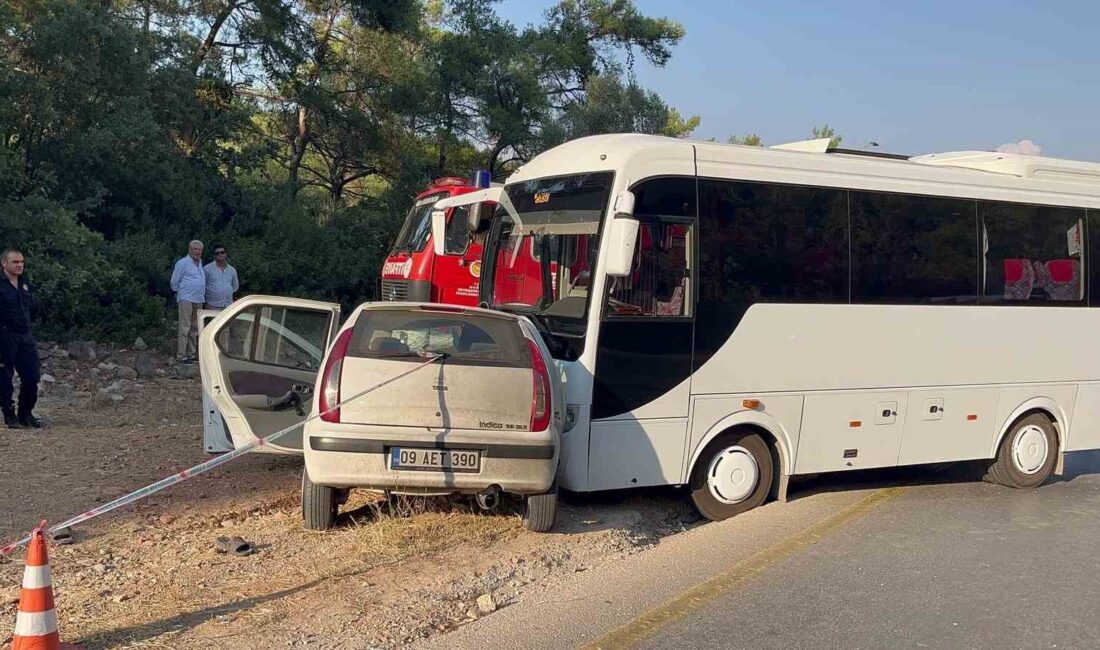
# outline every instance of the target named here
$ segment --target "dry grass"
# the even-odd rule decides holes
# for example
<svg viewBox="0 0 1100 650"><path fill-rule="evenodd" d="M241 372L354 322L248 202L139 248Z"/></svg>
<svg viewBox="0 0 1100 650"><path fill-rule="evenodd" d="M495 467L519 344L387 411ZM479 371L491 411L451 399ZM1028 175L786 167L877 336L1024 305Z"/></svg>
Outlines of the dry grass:
<svg viewBox="0 0 1100 650"><path fill-rule="evenodd" d="M57 581L63 589L66 612L80 611L80 617L67 616L66 635L84 638L88 647L170 647L170 636L213 620L243 629L256 629L281 619L294 601L309 601L337 611L363 608L363 602L389 586L389 568L419 557L427 557L458 546L486 547L519 534L522 528L518 514L485 514L457 499L431 498L397 498L390 502L368 495L356 495L347 505L352 514L338 529L321 533L302 529L295 499L281 499L279 505L226 530L205 523L173 526L177 533L157 542L152 552L145 551L147 540L121 524L80 548L82 571L87 576L106 551L115 568L111 573L132 574L132 578L115 587L94 579L67 585L63 574ZM260 552L244 559L216 554L210 546L216 535L238 535L257 542ZM161 645L146 645L154 640Z"/></svg>

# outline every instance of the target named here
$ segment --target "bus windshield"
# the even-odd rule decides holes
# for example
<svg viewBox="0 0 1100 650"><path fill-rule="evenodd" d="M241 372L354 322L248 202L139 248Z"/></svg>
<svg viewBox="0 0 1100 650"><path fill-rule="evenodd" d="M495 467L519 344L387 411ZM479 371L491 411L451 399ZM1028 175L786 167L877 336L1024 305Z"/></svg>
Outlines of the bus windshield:
<svg viewBox="0 0 1100 650"><path fill-rule="evenodd" d="M431 221L430 216L434 203L445 197L446 191L428 196L416 201L408 213L405 221L397 237L392 252L419 252L423 250L431 231Z"/></svg>
<svg viewBox="0 0 1100 650"><path fill-rule="evenodd" d="M588 303L587 296L597 252L601 219L608 205L613 175L608 171L526 181L508 186L506 192L516 218L502 209L498 210L484 259L491 279L488 285L488 304L493 308L570 319L585 319Z"/></svg>

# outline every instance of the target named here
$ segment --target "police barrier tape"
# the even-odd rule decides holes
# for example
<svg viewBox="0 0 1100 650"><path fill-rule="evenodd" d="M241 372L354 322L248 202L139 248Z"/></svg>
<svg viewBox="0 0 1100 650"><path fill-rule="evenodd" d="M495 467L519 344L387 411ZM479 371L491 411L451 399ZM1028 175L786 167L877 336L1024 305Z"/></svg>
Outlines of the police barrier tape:
<svg viewBox="0 0 1100 650"><path fill-rule="evenodd" d="M76 525L134 502L224 464L254 449L262 447L312 420L337 409L367 394L413 373L445 357L442 353L430 356L422 363L406 371L372 386L327 409L266 437L256 440L225 454L160 480L53 526L46 530L47 534ZM8 555L30 542L34 533L0 548L0 556Z"/></svg>

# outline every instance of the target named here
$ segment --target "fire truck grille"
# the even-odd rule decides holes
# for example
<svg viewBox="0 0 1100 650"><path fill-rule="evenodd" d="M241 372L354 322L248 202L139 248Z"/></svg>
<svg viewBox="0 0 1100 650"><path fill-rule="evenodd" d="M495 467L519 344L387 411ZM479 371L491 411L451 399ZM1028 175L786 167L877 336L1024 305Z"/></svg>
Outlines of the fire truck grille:
<svg viewBox="0 0 1100 650"><path fill-rule="evenodd" d="M408 297L408 280L382 279L381 284L381 300L386 301L406 301Z"/></svg>

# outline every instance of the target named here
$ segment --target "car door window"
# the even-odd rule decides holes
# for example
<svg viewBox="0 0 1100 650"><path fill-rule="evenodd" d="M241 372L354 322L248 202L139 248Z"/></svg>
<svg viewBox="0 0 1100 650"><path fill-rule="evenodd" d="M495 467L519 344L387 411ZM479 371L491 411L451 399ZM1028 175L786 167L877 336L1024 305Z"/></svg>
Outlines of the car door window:
<svg viewBox="0 0 1100 650"><path fill-rule="evenodd" d="M223 353L233 358L282 367L311 370L319 368L324 354L330 323L330 313L311 310L282 307L260 306L240 313L218 333L217 342Z"/></svg>

